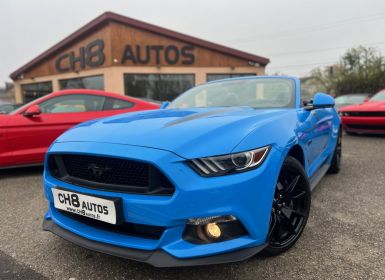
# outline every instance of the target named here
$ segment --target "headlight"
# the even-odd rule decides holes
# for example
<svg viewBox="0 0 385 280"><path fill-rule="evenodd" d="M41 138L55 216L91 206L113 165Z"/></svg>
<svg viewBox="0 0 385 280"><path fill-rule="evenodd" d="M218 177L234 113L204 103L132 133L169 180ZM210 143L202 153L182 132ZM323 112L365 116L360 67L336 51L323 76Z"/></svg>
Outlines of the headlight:
<svg viewBox="0 0 385 280"><path fill-rule="evenodd" d="M202 176L218 176L246 171L257 167L262 164L267 155L269 151L271 146L267 146L253 150L237 153L212 157L208 157L196 159L189 161L189 165L197 172Z"/></svg>

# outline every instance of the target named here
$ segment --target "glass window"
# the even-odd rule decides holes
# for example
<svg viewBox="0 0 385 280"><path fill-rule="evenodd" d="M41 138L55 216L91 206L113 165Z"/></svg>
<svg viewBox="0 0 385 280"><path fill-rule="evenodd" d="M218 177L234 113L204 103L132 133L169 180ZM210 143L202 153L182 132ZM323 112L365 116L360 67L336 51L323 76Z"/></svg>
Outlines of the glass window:
<svg viewBox="0 0 385 280"><path fill-rule="evenodd" d="M42 82L38 83L28 84L21 85L22 94L23 98L23 102L26 103L30 102L36 99L48 94L52 92L52 82Z"/></svg>
<svg viewBox="0 0 385 280"><path fill-rule="evenodd" d="M92 95L70 94L72 95L59 96L45 101L39 104L40 110L44 113L67 113L80 112L101 111L103 107L105 99L106 98L102 96Z"/></svg>
<svg viewBox="0 0 385 280"><path fill-rule="evenodd" d="M359 93L357 94L347 95L343 95L336 98L335 99L335 103L338 104L356 104L363 103L367 97L369 95L367 94L359 94Z"/></svg>
<svg viewBox="0 0 385 280"><path fill-rule="evenodd" d="M76 78L61 80L59 82L60 89L87 89L104 90L104 80L103 75L98 75L100 76L93 76Z"/></svg>
<svg viewBox="0 0 385 280"><path fill-rule="evenodd" d="M379 92L373 96L370 100L373 101L385 101L385 90L383 90Z"/></svg>
<svg viewBox="0 0 385 280"><path fill-rule="evenodd" d="M202 85L194 88L181 95L170 104L169 108L211 107L226 107L247 106L257 108L286 108L295 106L295 85L293 80L281 78L256 78L252 79L230 80L223 81L219 81Z"/></svg>
<svg viewBox="0 0 385 280"><path fill-rule="evenodd" d="M254 76L257 74L253 73L224 73L222 74L207 74L207 82L213 81L216 80L231 78L239 77L250 76Z"/></svg>
<svg viewBox="0 0 385 280"><path fill-rule="evenodd" d="M132 107L136 104L135 103L119 99L113 98L106 98L104 105L103 110L116 110L127 109Z"/></svg>
<svg viewBox="0 0 385 280"><path fill-rule="evenodd" d="M130 96L154 100L165 101L170 101L176 98L180 94L185 91L195 86L195 76L192 74L124 74L125 91L125 95Z"/></svg>

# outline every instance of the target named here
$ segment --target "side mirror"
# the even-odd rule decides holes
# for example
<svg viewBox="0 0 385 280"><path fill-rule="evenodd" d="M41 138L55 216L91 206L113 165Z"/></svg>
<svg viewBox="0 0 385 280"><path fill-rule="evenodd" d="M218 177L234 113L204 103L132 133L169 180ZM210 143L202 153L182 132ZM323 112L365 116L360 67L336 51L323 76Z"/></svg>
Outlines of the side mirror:
<svg viewBox="0 0 385 280"><path fill-rule="evenodd" d="M160 109L166 109L170 104L170 102L169 101L165 101L164 103L163 101L160 107Z"/></svg>
<svg viewBox="0 0 385 280"><path fill-rule="evenodd" d="M41 111L38 105L34 105L30 106L26 111L24 111L23 115L29 117L30 117L41 114Z"/></svg>
<svg viewBox="0 0 385 280"><path fill-rule="evenodd" d="M364 103L368 102L370 99L369 97L366 97L363 102Z"/></svg>
<svg viewBox="0 0 385 280"><path fill-rule="evenodd" d="M333 108L335 104L334 98L329 95L324 93L319 92L315 94L312 102L306 106L306 109L310 110L324 108Z"/></svg>

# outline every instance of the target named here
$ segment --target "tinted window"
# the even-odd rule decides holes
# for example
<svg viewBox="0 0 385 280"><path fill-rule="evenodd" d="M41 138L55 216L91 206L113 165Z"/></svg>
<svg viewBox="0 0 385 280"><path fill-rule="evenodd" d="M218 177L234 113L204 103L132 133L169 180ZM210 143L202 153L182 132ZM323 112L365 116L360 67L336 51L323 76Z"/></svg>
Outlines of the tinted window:
<svg viewBox="0 0 385 280"><path fill-rule="evenodd" d="M15 106L10 104L8 105L0 105L0 113L6 113L6 114L12 111L16 108L18 107Z"/></svg>
<svg viewBox="0 0 385 280"><path fill-rule="evenodd" d="M195 76L192 74L124 74L125 91L125 95L130 96L149 99L154 100L165 101L169 101L175 99L178 95L187 90L193 87L195 83Z"/></svg>
<svg viewBox="0 0 385 280"><path fill-rule="evenodd" d="M42 113L63 113L80 112L101 111L104 103L105 97L101 96L91 95L82 95L69 95L56 97L45 101L39 104Z"/></svg>
<svg viewBox="0 0 385 280"><path fill-rule="evenodd" d="M27 103L48 94L52 92L52 83L50 82L41 82L43 83L39 83L27 84L21 85L21 87L23 98L23 103Z"/></svg>
<svg viewBox="0 0 385 280"><path fill-rule="evenodd" d="M254 73L227 73L229 74L223 73L225 74L207 74L207 82L213 81L216 80L231 78L240 77L249 76L253 76L257 75Z"/></svg>
<svg viewBox="0 0 385 280"><path fill-rule="evenodd" d="M385 101L385 90L384 90L382 91L381 91L375 95L369 100L373 101Z"/></svg>
<svg viewBox="0 0 385 280"><path fill-rule="evenodd" d="M114 110L127 109L132 107L136 104L135 103L119 99L111 98L106 98L103 110Z"/></svg>
<svg viewBox="0 0 385 280"><path fill-rule="evenodd" d="M367 96L368 95L357 94L355 95L346 95L340 96L336 98L335 99L335 103L338 104L358 104L364 102L364 101Z"/></svg>
<svg viewBox="0 0 385 280"><path fill-rule="evenodd" d="M194 88L183 94L170 104L169 108L209 107L223 107L246 106L257 108L277 108L294 107L295 103L295 86L293 80L281 78L257 78L253 79L229 80L215 82L202 85Z"/></svg>
<svg viewBox="0 0 385 280"><path fill-rule="evenodd" d="M59 81L60 89L87 89L104 90L104 80L102 75L98 76L94 76L86 77L75 78L62 80Z"/></svg>

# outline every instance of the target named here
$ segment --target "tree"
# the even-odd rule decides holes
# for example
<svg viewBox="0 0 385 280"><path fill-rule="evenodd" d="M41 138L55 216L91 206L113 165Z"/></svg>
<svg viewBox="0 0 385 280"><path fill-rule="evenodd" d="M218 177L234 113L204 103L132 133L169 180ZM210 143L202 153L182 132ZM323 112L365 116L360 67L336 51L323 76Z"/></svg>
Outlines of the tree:
<svg viewBox="0 0 385 280"><path fill-rule="evenodd" d="M374 48L359 46L360 47L350 49L343 55L338 64L322 68L317 68L312 71L312 77L322 85L326 90L328 92L338 95L353 93L374 93L383 88L385 88L385 58Z"/></svg>

